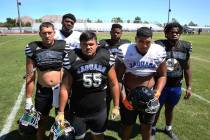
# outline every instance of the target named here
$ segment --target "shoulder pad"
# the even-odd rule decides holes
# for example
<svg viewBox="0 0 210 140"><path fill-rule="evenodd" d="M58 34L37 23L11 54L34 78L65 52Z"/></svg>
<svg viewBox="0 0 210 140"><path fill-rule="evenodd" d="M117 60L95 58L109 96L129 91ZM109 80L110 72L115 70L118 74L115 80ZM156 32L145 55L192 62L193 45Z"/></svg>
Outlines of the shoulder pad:
<svg viewBox="0 0 210 140"><path fill-rule="evenodd" d="M157 44L165 47L166 41L164 40L157 40L153 42Z"/></svg>
<svg viewBox="0 0 210 140"><path fill-rule="evenodd" d="M106 39L103 39L99 41L99 46L101 47L105 47L109 46L109 45Z"/></svg>
<svg viewBox="0 0 210 140"><path fill-rule="evenodd" d="M192 43L187 41L180 40L181 46L187 49L189 53L190 52L192 51Z"/></svg>
<svg viewBox="0 0 210 140"><path fill-rule="evenodd" d="M130 43L131 43L131 41L126 39L122 39L121 42L121 44Z"/></svg>
<svg viewBox="0 0 210 140"><path fill-rule="evenodd" d="M54 44L55 48L60 49L64 49L66 44L66 41L62 40L55 40L55 46Z"/></svg>

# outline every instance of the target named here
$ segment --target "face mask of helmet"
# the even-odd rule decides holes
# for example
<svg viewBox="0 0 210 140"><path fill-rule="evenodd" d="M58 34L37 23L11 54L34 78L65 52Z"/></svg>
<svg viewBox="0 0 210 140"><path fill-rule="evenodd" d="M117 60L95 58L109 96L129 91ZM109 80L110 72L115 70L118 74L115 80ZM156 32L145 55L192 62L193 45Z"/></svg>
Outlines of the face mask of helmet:
<svg viewBox="0 0 210 140"><path fill-rule="evenodd" d="M64 126L61 126L60 122L58 122L56 121L52 126L50 132L50 140L73 140L74 138L75 131L73 127L71 126L69 122L65 120L64 122Z"/></svg>
<svg viewBox="0 0 210 140"><path fill-rule="evenodd" d="M37 129L38 129L38 123L40 119L40 115L41 113L34 110L28 110L30 111L25 111L23 115L21 117L18 122L19 124L19 134L22 135L30 135L35 134Z"/></svg>
<svg viewBox="0 0 210 140"><path fill-rule="evenodd" d="M146 113L153 114L157 113L158 110L160 105L159 106L159 102L158 99L154 96L154 92L153 90L149 88L144 86L139 86L141 87L137 87L133 89L132 88L128 97L128 100L130 100L135 110L140 111Z"/></svg>

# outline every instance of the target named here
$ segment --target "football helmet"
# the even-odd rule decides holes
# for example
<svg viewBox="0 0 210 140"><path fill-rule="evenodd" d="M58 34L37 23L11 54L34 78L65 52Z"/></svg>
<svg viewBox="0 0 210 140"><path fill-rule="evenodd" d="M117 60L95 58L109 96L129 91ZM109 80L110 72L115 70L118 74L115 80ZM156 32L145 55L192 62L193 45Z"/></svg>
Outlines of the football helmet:
<svg viewBox="0 0 210 140"><path fill-rule="evenodd" d="M19 134L22 135L30 135L35 134L37 129L38 129L38 121L39 123L41 113L36 111L37 110L26 110L19 120L18 122L19 126Z"/></svg>
<svg viewBox="0 0 210 140"><path fill-rule="evenodd" d="M64 126L62 126L60 122L56 121L55 122L52 126L50 132L50 140L72 140L74 139L75 131L75 130L66 119L64 122Z"/></svg>
<svg viewBox="0 0 210 140"><path fill-rule="evenodd" d="M144 86L139 86L141 87L137 87L133 89L131 89L130 93L128 97L128 98L131 102L133 107L135 108L133 109L146 113L153 114L157 113L158 110L160 106L158 99L154 96L154 92L153 90L149 88Z"/></svg>

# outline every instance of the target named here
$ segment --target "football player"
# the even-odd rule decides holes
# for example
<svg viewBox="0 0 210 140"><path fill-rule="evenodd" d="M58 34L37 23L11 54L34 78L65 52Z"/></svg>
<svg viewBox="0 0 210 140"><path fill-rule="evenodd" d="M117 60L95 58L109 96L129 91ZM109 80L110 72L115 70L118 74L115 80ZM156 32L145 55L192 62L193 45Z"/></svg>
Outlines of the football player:
<svg viewBox="0 0 210 140"><path fill-rule="evenodd" d="M81 34L81 32L75 31L73 29L74 25L76 21L76 17L73 14L70 13L63 15L61 25L62 23L62 29L60 30L56 30L55 39L58 40L65 40L66 42L66 46L68 46L70 50L71 49L79 48L79 38Z"/></svg>
<svg viewBox="0 0 210 140"><path fill-rule="evenodd" d="M39 28L39 34L42 40L40 41L36 41L32 42L27 45L25 50L26 58L26 99L25 110L27 111L33 109L32 95L33 97L33 91L36 84L35 105L35 110L41 113L41 115L37 132L37 140L42 140L44 136L46 124L48 120L49 113L52 107L53 99L53 95L58 95L59 91L59 86L61 81L62 73L62 65L63 59L65 55L64 53L65 49L65 41L59 40L54 40L55 33L53 24L49 22L43 22ZM36 80L38 82L35 84Z"/></svg>
<svg viewBox="0 0 210 140"><path fill-rule="evenodd" d="M121 50L118 49L120 45L127 43L130 43L130 41L125 39L121 39L122 33L123 33L122 28L122 26L120 24L116 23L114 25L113 23L111 29L110 33L111 39L104 39L99 41L99 45L102 47L106 48L114 55L115 59L122 59L122 54ZM108 86L107 91L107 118L108 120L109 115L110 105L112 97L111 96L110 89Z"/></svg>
<svg viewBox="0 0 210 140"><path fill-rule="evenodd" d="M114 108L112 110L112 118L114 119L119 116L119 86L114 68L114 64L115 60L112 54L107 50L103 48L97 46L97 39L95 33L88 31L81 34L80 39L80 45L81 49L75 49L71 51L65 56L64 61L64 74L61 86L60 95L60 102L59 111L56 120L62 122L64 121L64 115L63 117L64 108L67 102L69 92L71 94L70 105L70 124L74 127L75 131L75 139L84 139L86 131L90 129L92 136L94 140L103 140L104 138L103 133L106 129L107 110L106 107L106 94L107 84L109 84L111 88L113 95Z"/></svg>
<svg viewBox="0 0 210 140"><path fill-rule="evenodd" d="M66 47L67 51L70 51L72 49L78 48L80 47L79 42L79 38L81 34L81 32L75 31L73 30L75 22L76 22L76 18L73 14L69 13L64 15L63 14L61 25L62 23L62 29L60 30L56 30L55 39L58 40L65 40L66 42ZM69 104L67 104L65 110L65 115L67 118L69 111L68 113L69 108ZM55 111L57 115L58 107L56 107L56 111Z"/></svg>
<svg viewBox="0 0 210 140"><path fill-rule="evenodd" d="M133 89L144 86L155 91L154 100L157 102L159 96L165 84L166 80L166 65L165 61L166 53L163 47L159 45L152 43L152 31L146 27L142 27L137 30L135 40L136 43L132 44L125 44L119 47L122 51L124 57L122 63L117 63L116 67L116 71L119 79L121 83L121 97L122 103L120 107L121 119L123 125L122 132L122 140L128 140L132 131L132 127L136 120L138 115L141 123L141 132L143 140L150 140L151 136L151 129L153 122L155 118L155 113L150 113L146 111L147 109L143 111L135 109L132 105L127 98ZM156 83L154 76L157 75ZM133 97L138 97L137 95ZM142 101L137 101L140 102Z"/></svg>
<svg viewBox="0 0 210 140"><path fill-rule="evenodd" d="M172 139L177 139L175 134L173 133L172 129L173 111L175 106L176 106L180 99L182 91L181 89L183 76L184 76L186 85L186 93L184 97L184 99L189 99L191 95L191 87L192 75L190 61L190 54L192 50L192 46L190 42L184 41L179 39L183 31L183 27L178 23L169 23L165 26L164 30L166 39L161 40L157 40L156 43L162 45L165 49L167 53L166 61L167 65L167 79L166 86L165 86L159 99L160 99L160 109L158 113L157 114L155 121L153 125L153 130L152 134L155 135L155 130L156 130L155 126L157 122L161 108L164 104L165 106L165 114L166 122L165 133L169 135Z"/></svg>

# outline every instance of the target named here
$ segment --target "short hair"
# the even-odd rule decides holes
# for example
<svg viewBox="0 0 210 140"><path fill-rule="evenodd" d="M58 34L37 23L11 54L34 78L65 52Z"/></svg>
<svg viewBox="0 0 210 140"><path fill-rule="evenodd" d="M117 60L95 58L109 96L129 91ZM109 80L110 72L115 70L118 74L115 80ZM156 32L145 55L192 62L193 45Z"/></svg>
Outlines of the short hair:
<svg viewBox="0 0 210 140"><path fill-rule="evenodd" d="M73 20L75 22L76 22L76 18L73 14L69 13L64 15L63 14L62 21L67 18L69 18Z"/></svg>
<svg viewBox="0 0 210 140"><path fill-rule="evenodd" d="M41 23L41 25L39 27L39 31L41 31L43 27L52 27L53 31L54 29L54 25L50 22L45 22Z"/></svg>
<svg viewBox="0 0 210 140"><path fill-rule="evenodd" d="M84 32L80 35L79 41L80 39L80 43L82 41L88 41L94 39L95 39L97 43L97 38L95 33L90 31L86 31Z"/></svg>
<svg viewBox="0 0 210 140"><path fill-rule="evenodd" d="M167 23L164 29L164 33L168 33L171 29L175 27L176 29L176 26L179 30L179 33L182 34L183 32L183 27L177 22L170 22L172 23Z"/></svg>
<svg viewBox="0 0 210 140"><path fill-rule="evenodd" d="M116 23L114 24L112 24L111 30L116 29L114 28L118 28L122 30L122 26L120 24Z"/></svg>
<svg viewBox="0 0 210 140"><path fill-rule="evenodd" d="M153 33L152 34L152 30L147 27L142 27L138 29L137 28L136 36L139 37L152 37Z"/></svg>

